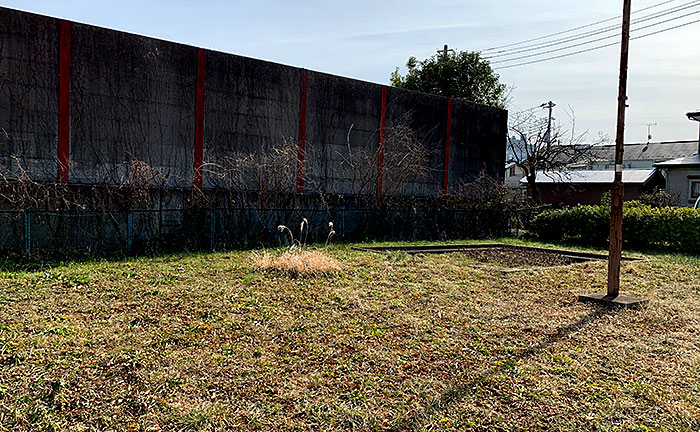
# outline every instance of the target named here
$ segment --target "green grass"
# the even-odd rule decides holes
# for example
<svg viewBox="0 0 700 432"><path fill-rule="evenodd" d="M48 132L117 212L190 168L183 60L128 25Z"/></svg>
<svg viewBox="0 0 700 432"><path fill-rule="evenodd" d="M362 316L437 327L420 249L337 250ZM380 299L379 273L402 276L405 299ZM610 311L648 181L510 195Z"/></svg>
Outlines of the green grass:
<svg viewBox="0 0 700 432"><path fill-rule="evenodd" d="M576 302L577 294L604 291L606 263L600 262L508 273L469 261L459 254L416 256L399 253L384 255L354 251L348 246L334 246L326 251L343 265L338 275L296 278L257 270L253 251L174 255L113 261L94 261L28 268L6 266L0 277L0 431L59 430L244 430L431 431L435 430L566 431L698 431L700 423L700 260L697 256L654 254L646 262L623 262L622 291L649 299L649 304L639 311L612 311Z"/></svg>

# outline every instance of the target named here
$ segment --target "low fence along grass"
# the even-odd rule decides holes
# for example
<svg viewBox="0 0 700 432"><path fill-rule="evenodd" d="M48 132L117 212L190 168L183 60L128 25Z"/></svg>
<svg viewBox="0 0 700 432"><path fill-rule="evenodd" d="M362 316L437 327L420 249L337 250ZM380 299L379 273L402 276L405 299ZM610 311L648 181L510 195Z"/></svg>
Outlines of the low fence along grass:
<svg viewBox="0 0 700 432"><path fill-rule="evenodd" d="M328 239L328 223L333 221L335 233L334 240L341 241L392 240L437 240L467 238L478 239L509 236L523 227L523 221L531 217L533 212L529 210L455 210L433 209L363 210L341 209L268 209L263 211L252 209L177 209L95 213L91 212L0 212L0 251L10 255L29 257L35 260L58 257L125 255L165 251L169 252L236 249L265 246L283 246L288 244L287 235L276 230L281 225L296 227L304 218L308 220L304 239L310 243L325 243Z"/></svg>

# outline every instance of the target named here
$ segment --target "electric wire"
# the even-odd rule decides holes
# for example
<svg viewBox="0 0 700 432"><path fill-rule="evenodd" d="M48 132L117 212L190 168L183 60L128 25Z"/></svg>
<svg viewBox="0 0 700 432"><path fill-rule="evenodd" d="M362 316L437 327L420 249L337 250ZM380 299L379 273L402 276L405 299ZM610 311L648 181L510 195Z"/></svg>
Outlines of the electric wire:
<svg viewBox="0 0 700 432"><path fill-rule="evenodd" d="M536 60L514 64L501 66L500 66L495 69L499 70L516 67L538 63L567 57L597 50L617 45L621 42L617 41L611 43L573 52ZM631 37L630 40L636 40L684 27L700 22L700 19L688 22L639 36Z"/></svg>
<svg viewBox="0 0 700 432"><path fill-rule="evenodd" d="M619 24L610 26L576 35L565 37L542 43L523 46L513 50L505 50L499 51L495 54L481 57L484 59L490 59L510 56L525 52L536 51L542 49L592 37L597 35L620 29L622 25ZM680 12L684 10L691 9L700 6L700 0L694 0L692 1L663 11L657 12L634 20L630 23L633 25Z"/></svg>
<svg viewBox="0 0 700 432"><path fill-rule="evenodd" d="M532 54L499 60L489 63L493 64L506 63L536 56L540 56L556 52L559 52L586 45L617 37L620 37L616 34L606 36L599 38L567 46L544 51ZM700 13L700 10L694 12L685 14L681 16L672 18L630 30L632 32L643 30L670 22Z"/></svg>
<svg viewBox="0 0 700 432"><path fill-rule="evenodd" d="M480 51L483 52L490 51L508 47L520 45L539 40L547 39L556 36L576 31L620 19L620 16L618 16L598 21L590 24L589 24L565 30L534 38L517 42L484 49ZM631 12L633 14L659 7L666 4L673 2L677 0L666 0L666 1Z"/></svg>

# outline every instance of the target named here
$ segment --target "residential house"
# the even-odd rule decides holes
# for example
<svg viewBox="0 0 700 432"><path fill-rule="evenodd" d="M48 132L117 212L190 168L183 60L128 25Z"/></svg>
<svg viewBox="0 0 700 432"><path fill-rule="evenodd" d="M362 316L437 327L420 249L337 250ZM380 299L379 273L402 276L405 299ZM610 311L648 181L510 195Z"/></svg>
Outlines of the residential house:
<svg viewBox="0 0 700 432"><path fill-rule="evenodd" d="M666 191L675 199L677 206L692 207L700 196L700 153L700 147L694 155L679 158L655 164L655 167L663 171L666 182Z"/></svg>
<svg viewBox="0 0 700 432"><path fill-rule="evenodd" d="M510 189L522 189L523 185L519 181L525 176L525 172L522 168L517 166L514 162L506 163L505 172L504 186Z"/></svg>
<svg viewBox="0 0 700 432"><path fill-rule="evenodd" d="M614 170L567 170L569 171L538 172L536 178L536 185L542 202L555 205L599 204L604 193L610 191L614 178ZM665 184L665 179L659 171L653 168L647 169L633 169L623 170L622 180L624 187L624 200L637 200L642 194L652 192L657 188L663 188ZM524 177L520 182L527 186L527 181ZM531 190L527 195L531 195Z"/></svg>
<svg viewBox="0 0 700 432"><path fill-rule="evenodd" d="M698 140L687 140L685 141L675 141L640 143L630 143L624 145L623 162L623 169L646 169L653 168L654 164L674 159L686 157L697 153L698 147ZM584 161L569 167L573 169L614 170L615 166L615 144L611 145L599 145L591 147L589 157Z"/></svg>

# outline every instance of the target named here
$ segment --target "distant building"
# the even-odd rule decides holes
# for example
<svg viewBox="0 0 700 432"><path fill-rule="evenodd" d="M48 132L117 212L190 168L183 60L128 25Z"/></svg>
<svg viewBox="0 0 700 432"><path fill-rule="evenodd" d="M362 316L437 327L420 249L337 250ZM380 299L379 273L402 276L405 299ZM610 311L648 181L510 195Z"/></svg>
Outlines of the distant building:
<svg viewBox="0 0 700 432"><path fill-rule="evenodd" d="M655 164L655 167L663 171L666 182L666 191L675 199L678 206L688 207L692 207L700 195L700 154L696 151L695 155L675 159Z"/></svg>
<svg viewBox="0 0 700 432"><path fill-rule="evenodd" d="M686 157L697 153L698 147L698 140L690 140L686 141L676 141L624 144L623 169L648 169L653 168L654 164L674 159ZM593 146L590 150L589 156L586 161L581 162L570 167L572 169L614 170L615 166L615 144L611 145L605 145Z"/></svg>
<svg viewBox="0 0 700 432"><path fill-rule="evenodd" d="M536 178L536 185L543 203L556 205L599 204L604 193L610 191L614 176L614 170L568 170L570 171L538 172ZM629 169L623 171L624 200L636 200L644 193L650 193L656 188L662 188L666 185L664 178L658 170L652 169ZM527 179L523 178L519 182L527 186Z"/></svg>
<svg viewBox="0 0 700 432"><path fill-rule="evenodd" d="M505 171L504 184L507 188L512 189L522 189L524 186L519 182L525 175L524 170L516 165L514 161L506 164Z"/></svg>

